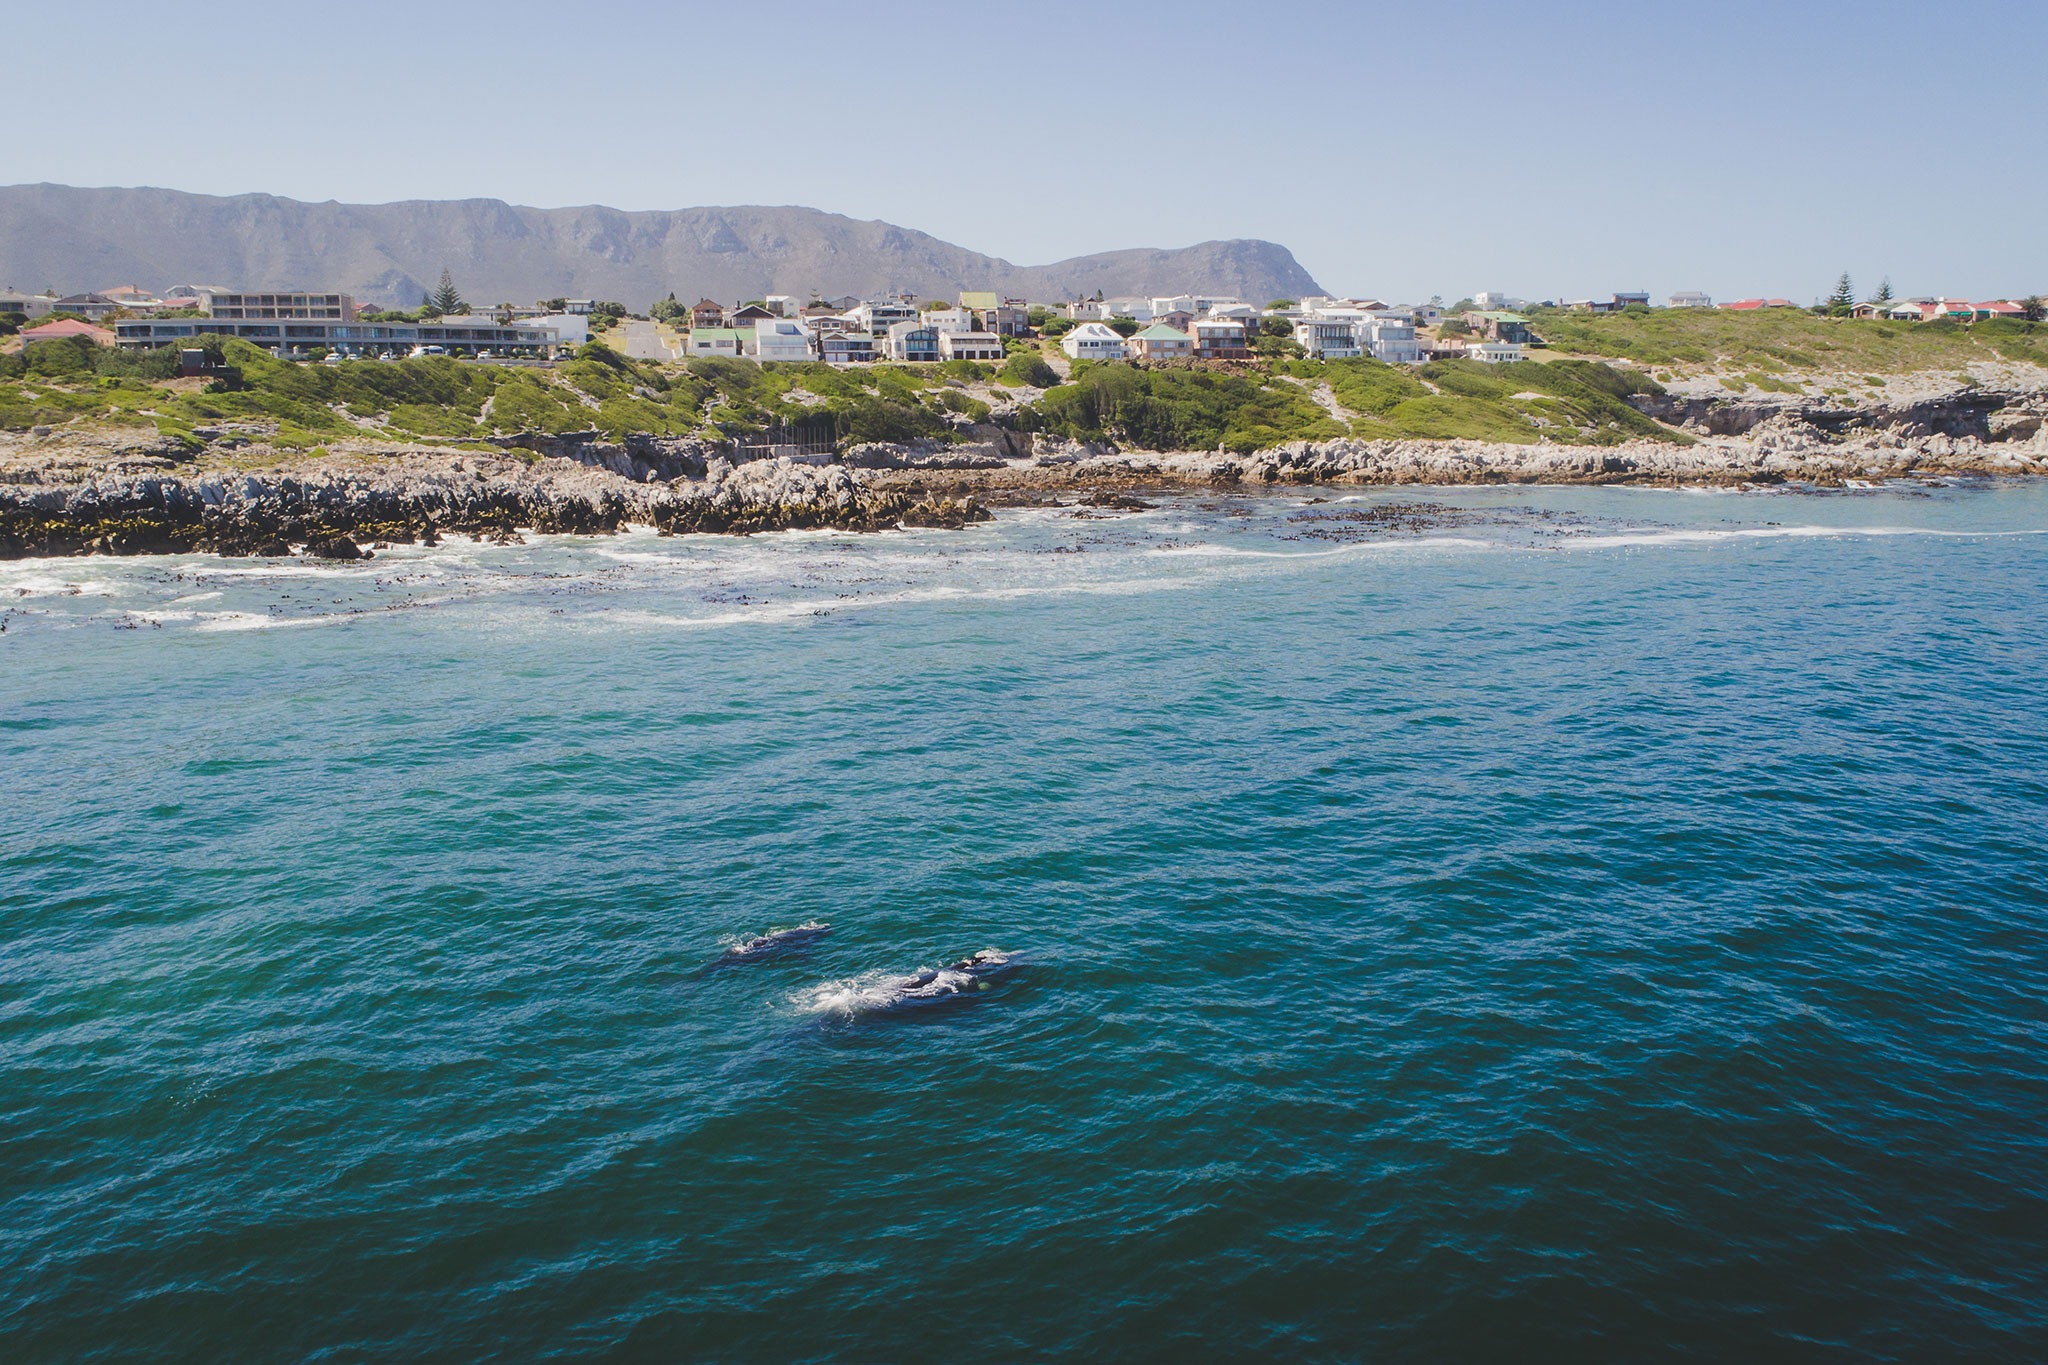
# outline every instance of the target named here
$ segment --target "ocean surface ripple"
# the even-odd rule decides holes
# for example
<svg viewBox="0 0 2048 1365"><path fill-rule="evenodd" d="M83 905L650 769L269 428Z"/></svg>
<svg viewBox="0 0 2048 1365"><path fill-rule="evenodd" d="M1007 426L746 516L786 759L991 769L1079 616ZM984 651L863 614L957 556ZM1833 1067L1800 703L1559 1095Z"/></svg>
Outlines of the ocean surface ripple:
<svg viewBox="0 0 2048 1365"><path fill-rule="evenodd" d="M11 1361L880 1359L952 1343L991 1358L2036 1360L2048 1352L2048 941L2048 490L1941 484L1839 494L1514 489L1175 497L1128 516L1038 508L958 533L582 539L396 548L351 566L207 558L0 563L0 1353ZM928 1010L885 1008L902 979L987 949L1016 957ZM830 923L729 970L705 969L754 934Z"/></svg>

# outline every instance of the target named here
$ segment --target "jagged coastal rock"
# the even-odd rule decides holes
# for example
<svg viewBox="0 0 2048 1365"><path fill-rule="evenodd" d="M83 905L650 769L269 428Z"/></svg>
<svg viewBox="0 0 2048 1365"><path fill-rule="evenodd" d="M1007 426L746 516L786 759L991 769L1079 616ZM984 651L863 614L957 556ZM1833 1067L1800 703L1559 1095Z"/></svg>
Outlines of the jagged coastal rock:
<svg viewBox="0 0 2048 1365"><path fill-rule="evenodd" d="M592 432L506 438L502 454L414 447L279 458L266 465L249 432L208 433L241 467L212 469L175 444L45 431L0 439L0 557L208 552L229 555L359 557L382 543L431 543L449 532L509 541L523 530L604 535L638 524L666 534L958 527L990 518L983 502L1026 501L1069 492L1114 492L1140 485L1639 483L1735 485L1804 482L1822 485L1912 476L2048 474L2048 395L2032 390L2007 394L1973 391L1892 409L1684 402L1667 413L1697 435L1690 445L1644 440L1603 447L1416 440L1294 442L1252 453L1139 451L977 426L963 442L852 446L830 464L781 457L740 462L732 448L698 440L647 436L608 442Z"/></svg>
<svg viewBox="0 0 2048 1365"><path fill-rule="evenodd" d="M511 457L405 453L369 464L334 462L232 475L125 468L47 471L47 477L0 483L0 555L15 557L92 553L133 554L209 552L227 555L279 555L298 550L321 557L355 558L377 543L432 543L447 532L506 540L522 531L610 534L630 524L653 526L665 534L705 532L742 533L802 528L872 531L904 526L958 527L989 516L975 503L867 487L845 468L766 459L735 466L714 455L700 477L642 478L560 456L530 464Z"/></svg>

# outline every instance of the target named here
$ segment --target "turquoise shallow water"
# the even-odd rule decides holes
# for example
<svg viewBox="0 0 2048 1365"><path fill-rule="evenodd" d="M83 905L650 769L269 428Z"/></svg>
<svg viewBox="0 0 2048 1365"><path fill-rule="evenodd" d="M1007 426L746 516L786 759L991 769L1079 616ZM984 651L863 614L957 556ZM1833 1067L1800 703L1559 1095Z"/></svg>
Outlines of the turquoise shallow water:
<svg viewBox="0 0 2048 1365"><path fill-rule="evenodd" d="M2038 1359L2048 1341L2048 1009L2048 489L1977 486L1819 495L1546 490L1174 499L1134 517L1019 511L959 534L585 540L403 550L343 569L211 559L0 564L0 1344L9 1360L874 1359L952 1349L993 1357ZM991 946L1018 954L1019 971L949 1008L865 1011L893 977ZM806 952L703 975L733 938L817 919L834 929ZM1422 500L1449 512L1384 534L1359 511Z"/></svg>

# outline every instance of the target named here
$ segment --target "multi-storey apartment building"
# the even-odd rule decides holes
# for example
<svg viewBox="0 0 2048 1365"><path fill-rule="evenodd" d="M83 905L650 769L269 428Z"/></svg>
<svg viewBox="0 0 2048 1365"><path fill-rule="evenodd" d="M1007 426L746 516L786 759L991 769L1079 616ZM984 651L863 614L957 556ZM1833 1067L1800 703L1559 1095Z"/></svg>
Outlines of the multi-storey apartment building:
<svg viewBox="0 0 2048 1365"><path fill-rule="evenodd" d="M559 343L559 333L552 327L431 323L407 324L300 320L239 320L206 317L117 321L114 325L118 346L134 350L184 343L210 335L232 336L282 354L303 353L319 346L347 355L405 354L422 347L436 347L451 355L473 355L486 350L497 356L549 354Z"/></svg>
<svg viewBox="0 0 2048 1365"><path fill-rule="evenodd" d="M351 322L356 320L357 308L351 296L337 293L300 292L230 293L208 291L198 293L196 306L211 317L234 320L267 320L298 319Z"/></svg>

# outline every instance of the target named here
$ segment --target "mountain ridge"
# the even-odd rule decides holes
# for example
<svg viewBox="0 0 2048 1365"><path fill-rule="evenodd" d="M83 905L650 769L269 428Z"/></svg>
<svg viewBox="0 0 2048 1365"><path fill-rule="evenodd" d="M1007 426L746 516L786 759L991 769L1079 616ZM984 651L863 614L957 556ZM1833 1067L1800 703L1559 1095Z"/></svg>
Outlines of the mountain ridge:
<svg viewBox="0 0 2048 1365"><path fill-rule="evenodd" d="M133 283L158 290L186 282L250 290L312 289L348 291L363 303L412 307L446 267L472 302L524 301L557 295L614 299L637 309L670 292L732 301L772 293L833 296L903 290L932 298L980 288L1047 303L1089 294L1216 293L1254 300L1325 292L1282 245L1257 239L1212 240L1178 248L1128 248L1025 267L883 220L861 220L801 206L707 206L669 210L619 210L600 204L544 209L487 198L358 204L304 201L260 193L216 197L154 187L85 188L46 183L0 187L0 284L75 291Z"/></svg>

